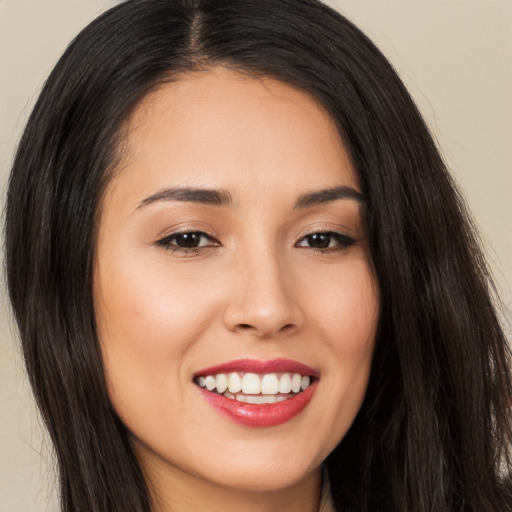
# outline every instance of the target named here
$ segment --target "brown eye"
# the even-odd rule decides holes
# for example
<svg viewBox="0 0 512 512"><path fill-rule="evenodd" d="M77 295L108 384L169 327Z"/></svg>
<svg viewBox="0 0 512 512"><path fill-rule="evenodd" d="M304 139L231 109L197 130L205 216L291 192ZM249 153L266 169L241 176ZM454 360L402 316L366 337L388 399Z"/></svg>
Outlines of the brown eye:
<svg viewBox="0 0 512 512"><path fill-rule="evenodd" d="M320 249L324 249L329 247L331 243L331 233L317 233L306 237L309 247Z"/></svg>
<svg viewBox="0 0 512 512"><path fill-rule="evenodd" d="M203 233L199 232L192 232L188 233L182 233L174 236L174 244L179 247L188 248L195 248L200 246L201 242L204 237Z"/></svg>
<svg viewBox="0 0 512 512"><path fill-rule="evenodd" d="M332 232L317 232L306 236L297 242L296 247L309 248L314 250L323 251L333 250L346 248L356 243L356 240L340 233Z"/></svg>
<svg viewBox="0 0 512 512"><path fill-rule="evenodd" d="M200 231L191 231L187 232L175 233L167 236L156 242L156 245L175 252L188 252L186 251L194 252L211 247L220 246L219 242L212 237L205 233Z"/></svg>

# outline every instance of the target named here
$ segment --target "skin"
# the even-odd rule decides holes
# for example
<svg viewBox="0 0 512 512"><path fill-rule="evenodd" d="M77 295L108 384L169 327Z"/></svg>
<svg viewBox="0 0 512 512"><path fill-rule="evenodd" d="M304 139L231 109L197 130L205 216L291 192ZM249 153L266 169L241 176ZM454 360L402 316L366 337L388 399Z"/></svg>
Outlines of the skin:
<svg viewBox="0 0 512 512"><path fill-rule="evenodd" d="M164 85L143 99L125 126L127 145L122 162L104 197L99 224L94 297L108 387L113 406L131 433L131 441L152 489L155 511L317 511L320 495L321 463L347 432L361 405L368 382L379 311L379 295L367 250L363 203L350 197L299 208L295 207L300 195L340 186L360 190L353 167L333 122L323 108L307 94L270 78L255 79L219 67L203 72L191 73ZM289 422L273 427L240 426L211 407L201 396L192 376L201 369L242 358L266 360L284 357L306 364L320 372L318 387L309 405ZM180 187L227 190L232 200L230 205L211 205L193 201L153 200L160 191ZM185 252L171 236L175 231L205 232L197 249ZM337 232L355 241L349 246L331 236L328 249L315 247L310 234L319 231Z"/></svg>

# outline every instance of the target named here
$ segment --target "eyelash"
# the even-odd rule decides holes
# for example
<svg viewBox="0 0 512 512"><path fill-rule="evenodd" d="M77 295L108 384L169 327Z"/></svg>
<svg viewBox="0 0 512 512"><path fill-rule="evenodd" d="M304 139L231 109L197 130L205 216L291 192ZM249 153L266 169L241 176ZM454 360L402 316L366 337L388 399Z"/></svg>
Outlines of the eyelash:
<svg viewBox="0 0 512 512"><path fill-rule="evenodd" d="M220 242L210 235L201 231L182 231L184 232L173 233L164 237L156 242L156 245L172 252L173 253L180 253L185 256L198 254L199 252L210 249L221 245ZM206 245L201 245L194 247L183 247L172 243L180 237L189 237L187 236L193 237L198 236L199 240L206 239L210 242Z"/></svg>
<svg viewBox="0 0 512 512"><path fill-rule="evenodd" d="M298 244L309 239L311 244L311 238L318 236L328 236L329 240L328 247L318 248L313 247L309 247L312 251L323 253L329 253L337 251L341 251L355 244L357 240L353 238L343 234L336 232L326 230L310 233L300 239L295 245L297 247L305 247ZM330 245L333 240L337 242L337 245L330 247Z"/></svg>
<svg viewBox="0 0 512 512"><path fill-rule="evenodd" d="M192 256L201 252L221 245L220 242L210 235L201 231L185 231L183 232L173 233L164 237L156 242L156 246L161 247L174 253L180 253L184 256ZM355 244L358 240L343 234L326 230L310 233L304 236L296 242L295 247L301 248L308 248L315 252L323 253L324 254L343 250ZM208 244L192 247L180 246L176 244L177 237L191 237L191 239L198 237L200 244L203 239L209 240ZM328 236L328 243L327 247L318 248L301 245L301 243L308 240L310 244L313 237L318 237L321 236ZM330 246L333 240L337 242L335 246Z"/></svg>

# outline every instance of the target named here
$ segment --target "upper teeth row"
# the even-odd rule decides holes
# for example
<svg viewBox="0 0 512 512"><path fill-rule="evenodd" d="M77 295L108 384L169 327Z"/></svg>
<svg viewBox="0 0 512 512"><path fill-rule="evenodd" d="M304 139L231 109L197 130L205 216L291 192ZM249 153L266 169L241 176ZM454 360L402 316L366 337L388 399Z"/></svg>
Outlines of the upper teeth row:
<svg viewBox="0 0 512 512"><path fill-rule="evenodd" d="M214 376L212 375L198 377L197 382L200 386L210 391L215 389L219 393L224 393L227 389L230 393L259 394L272 395L280 393L297 393L308 388L310 384L310 377L301 375L297 373L283 373L279 378L275 373L260 375L253 373L245 373L242 378L238 373L234 372L229 374L225 374L221 373Z"/></svg>

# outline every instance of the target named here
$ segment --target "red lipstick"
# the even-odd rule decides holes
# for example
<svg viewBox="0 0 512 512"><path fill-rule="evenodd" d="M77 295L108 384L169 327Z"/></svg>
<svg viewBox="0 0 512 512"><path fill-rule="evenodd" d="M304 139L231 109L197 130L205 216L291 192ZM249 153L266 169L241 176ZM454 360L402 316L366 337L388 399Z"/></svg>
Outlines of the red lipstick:
<svg viewBox="0 0 512 512"><path fill-rule="evenodd" d="M210 367L199 371L194 374L194 377L200 376L213 375L220 373L226 373L237 372L262 374L283 372L296 373L316 377L320 376L318 371L306 365L289 359L280 358L269 360L241 359Z"/></svg>
<svg viewBox="0 0 512 512"><path fill-rule="evenodd" d="M309 366L287 359L276 359L265 361L250 359L241 359L207 368L195 373L194 378L220 374L228 374L233 372L244 373L255 373L260 375L272 373L298 373L304 376L309 376L315 378L306 389L296 394L289 393L290 397L285 400L272 403L255 404L243 402L197 386L198 391L208 404L229 419L241 425L255 427L266 427L277 426L293 419L308 405L317 389L319 372Z"/></svg>
<svg viewBox="0 0 512 512"><path fill-rule="evenodd" d="M216 409L230 419L242 425L256 427L266 427L277 426L290 420L296 416L307 406L316 390L318 381L315 381L304 391L284 401L271 404L251 404L240 402L235 399L229 399L222 395L210 392L202 388L197 388L205 400Z"/></svg>

